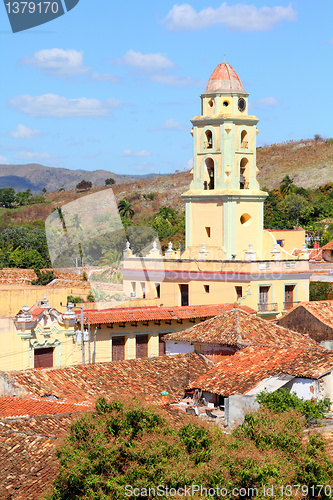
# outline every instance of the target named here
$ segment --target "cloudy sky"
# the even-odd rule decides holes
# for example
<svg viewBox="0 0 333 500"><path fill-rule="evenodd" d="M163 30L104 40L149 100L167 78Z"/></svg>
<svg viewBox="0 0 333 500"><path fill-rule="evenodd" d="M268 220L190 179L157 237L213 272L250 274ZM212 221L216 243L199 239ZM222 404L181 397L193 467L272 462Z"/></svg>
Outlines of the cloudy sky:
<svg viewBox="0 0 333 500"><path fill-rule="evenodd" d="M11 32L4 5L0 6L1 99L0 162L13 164L36 163L73 169L102 169L125 174L166 173L189 168L192 155L191 118L200 113L200 97L214 68L225 59L237 72L246 91L250 93L250 111L260 119L258 145L310 138L317 134L333 138L332 100L333 78L333 0L251 0L244 2L210 0L176 4L169 0L134 2L119 2L107 0L81 0L75 8L63 16L47 24L16 34Z"/></svg>

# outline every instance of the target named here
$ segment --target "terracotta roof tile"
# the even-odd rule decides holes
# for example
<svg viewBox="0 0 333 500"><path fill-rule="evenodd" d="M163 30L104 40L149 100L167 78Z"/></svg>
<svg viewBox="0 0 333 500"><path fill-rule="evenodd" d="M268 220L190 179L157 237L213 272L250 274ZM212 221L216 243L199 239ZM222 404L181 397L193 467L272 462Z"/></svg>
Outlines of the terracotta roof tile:
<svg viewBox="0 0 333 500"><path fill-rule="evenodd" d="M116 308L101 310L85 310L84 315L91 324L107 324L124 322L141 321L167 320L182 319L199 318L215 316L233 308L233 304L218 304L216 305L179 306L177 307L148 307L126 308ZM241 307L249 313L255 313L254 310L246 306Z"/></svg>
<svg viewBox="0 0 333 500"><path fill-rule="evenodd" d="M288 311L283 317L284 318L291 314L295 309L299 308L303 308L305 309L321 322L332 328L333 328L333 300L328 300L324 301L315 301L303 302L298 304Z"/></svg>
<svg viewBox="0 0 333 500"><path fill-rule="evenodd" d="M240 308L235 308L227 312L190 328L179 332L164 335L164 340L181 341L195 343L216 344L243 347L250 345L273 345L283 347L299 347L318 348L318 344L308 336L293 331L269 322L254 315L248 313Z"/></svg>
<svg viewBox="0 0 333 500"><path fill-rule="evenodd" d="M322 247L321 250L333 250L333 240L331 241Z"/></svg>
<svg viewBox="0 0 333 500"><path fill-rule="evenodd" d="M57 416L40 419L22 419L14 421L0 421L0 453L1 457L0 478L0 498L4 500L40 500L50 488L53 480L59 469L59 463L55 453L57 440L67 433L73 420L70 416Z"/></svg>
<svg viewBox="0 0 333 500"><path fill-rule="evenodd" d="M296 377L305 378L318 378L327 372L333 369L333 352L326 349L313 349L279 348L250 346L237 352L231 357L227 357L213 367L207 372L189 385L190 387L217 394L227 397L234 394L245 394L252 389L261 381L271 376L283 373Z"/></svg>
<svg viewBox="0 0 333 500"><path fill-rule="evenodd" d="M116 397L122 395L141 396L148 401L159 399L163 390L167 391L172 399L182 394L188 383L207 371L208 366L200 355L192 353L172 356L167 356L116 362L102 363L36 370L32 369L19 372L1 373L9 384L21 390L39 397L52 396L72 402L95 401L99 396L110 397Z"/></svg>
<svg viewBox="0 0 333 500"><path fill-rule="evenodd" d="M55 399L30 398L4 396L0 396L0 418L14 418L42 416L80 412L89 410L95 408L91 403L79 403L64 401L59 401Z"/></svg>

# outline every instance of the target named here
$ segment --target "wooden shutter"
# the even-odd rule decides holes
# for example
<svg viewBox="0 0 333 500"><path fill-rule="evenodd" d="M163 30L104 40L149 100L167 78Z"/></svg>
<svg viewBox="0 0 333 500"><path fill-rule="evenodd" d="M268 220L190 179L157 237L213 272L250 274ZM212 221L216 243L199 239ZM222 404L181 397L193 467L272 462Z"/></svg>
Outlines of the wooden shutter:
<svg viewBox="0 0 333 500"><path fill-rule="evenodd" d="M35 349L34 352L34 368L46 368L53 367L53 348L42 348L40 349Z"/></svg>
<svg viewBox="0 0 333 500"><path fill-rule="evenodd" d="M125 338L124 336L122 337L112 337L112 361L120 361L125 359Z"/></svg>
<svg viewBox="0 0 333 500"><path fill-rule="evenodd" d="M294 286L292 285L286 285L285 288L285 309L291 309L293 306L293 296Z"/></svg>
<svg viewBox="0 0 333 500"><path fill-rule="evenodd" d="M159 356L165 356L166 354L166 347L165 343L163 339L163 335L159 335Z"/></svg>
<svg viewBox="0 0 333 500"><path fill-rule="evenodd" d="M148 335L137 335L136 338L136 358L147 358L148 356Z"/></svg>

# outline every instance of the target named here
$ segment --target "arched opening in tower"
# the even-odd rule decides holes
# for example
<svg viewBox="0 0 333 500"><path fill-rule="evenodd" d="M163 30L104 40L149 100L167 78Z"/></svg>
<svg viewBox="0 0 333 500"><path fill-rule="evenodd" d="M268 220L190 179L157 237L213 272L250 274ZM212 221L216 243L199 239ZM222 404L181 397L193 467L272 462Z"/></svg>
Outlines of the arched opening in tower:
<svg viewBox="0 0 333 500"><path fill-rule="evenodd" d="M247 158L242 158L241 162L240 163L240 189L248 189L249 187L249 162Z"/></svg>
<svg viewBox="0 0 333 500"><path fill-rule="evenodd" d="M208 158L205 160L206 170L207 168L208 179L209 180L205 181L205 184L204 188L207 189L211 190L214 189L215 182L214 167L214 162L212 158Z"/></svg>
<svg viewBox="0 0 333 500"><path fill-rule="evenodd" d="M243 149L247 149L248 147L248 134L246 130L243 130L241 133L241 148Z"/></svg>
<svg viewBox="0 0 333 500"><path fill-rule="evenodd" d="M205 133L205 139L204 143L205 149L211 149L213 145L212 136L212 132L211 130L207 130Z"/></svg>

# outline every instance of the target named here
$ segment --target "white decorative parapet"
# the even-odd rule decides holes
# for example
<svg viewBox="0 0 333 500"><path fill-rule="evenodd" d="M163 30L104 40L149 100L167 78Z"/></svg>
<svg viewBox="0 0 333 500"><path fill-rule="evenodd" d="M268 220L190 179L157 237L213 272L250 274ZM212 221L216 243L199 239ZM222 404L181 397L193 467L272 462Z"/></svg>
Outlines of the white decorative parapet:
<svg viewBox="0 0 333 500"><path fill-rule="evenodd" d="M281 258L281 252L279 248L280 248L278 244L278 243L275 242L273 245L273 250L269 253L271 253L271 260L280 260Z"/></svg>
<svg viewBox="0 0 333 500"><path fill-rule="evenodd" d="M128 258L133 256L132 251L130 248L130 244L128 240L126 243L126 247L123 252L123 256L125 258L123 259Z"/></svg>
<svg viewBox="0 0 333 500"><path fill-rule="evenodd" d="M256 260L256 253L257 252L253 251L253 244L251 243L249 243L249 251L248 249L245 253L245 260L252 261Z"/></svg>
<svg viewBox="0 0 333 500"><path fill-rule="evenodd" d="M168 246L168 250L166 251L165 256L167 259L171 259L175 258L176 253L175 252L172 247L172 242L169 242Z"/></svg>
<svg viewBox="0 0 333 500"><path fill-rule="evenodd" d="M206 244L204 243L202 243L202 248L199 252L199 260L205 260L207 256L208 252L206 249Z"/></svg>
<svg viewBox="0 0 333 500"><path fill-rule="evenodd" d="M305 260L309 260L309 256L310 252L307 247L306 243L303 243L302 249L300 253L299 254L299 259Z"/></svg>

